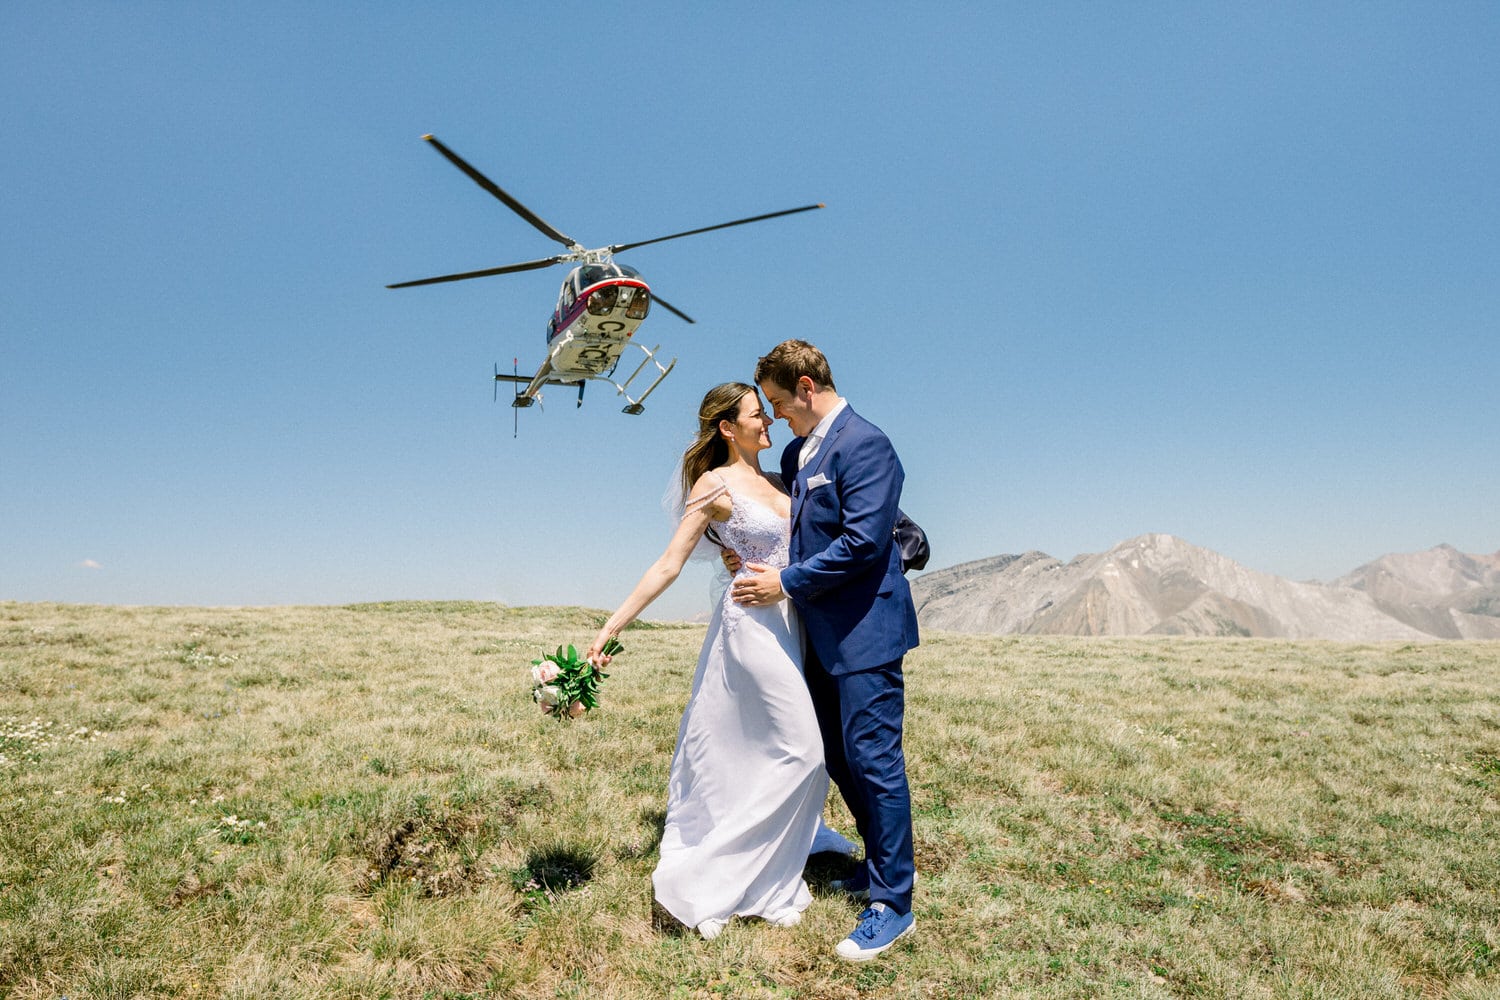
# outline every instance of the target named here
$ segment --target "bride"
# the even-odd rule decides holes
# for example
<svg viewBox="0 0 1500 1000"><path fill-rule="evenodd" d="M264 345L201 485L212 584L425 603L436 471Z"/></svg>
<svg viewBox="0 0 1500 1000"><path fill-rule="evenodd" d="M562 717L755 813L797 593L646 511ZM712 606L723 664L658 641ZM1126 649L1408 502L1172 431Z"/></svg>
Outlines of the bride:
<svg viewBox="0 0 1500 1000"><path fill-rule="evenodd" d="M671 765L665 826L653 881L657 899L668 912L709 940L719 935L731 917L760 917L779 926L794 926L812 900L801 873L818 832L828 787L818 725L802 673L802 633L792 601L757 607L736 606L725 592L713 613L697 665ZM598 633L588 654L594 662L607 663L600 651L671 584L704 535L740 554L744 561L784 567L788 560L790 500L777 482L759 469L759 454L770 446L768 417L753 385L729 383L710 389L699 408L699 433L682 458L683 517L666 549Z"/></svg>

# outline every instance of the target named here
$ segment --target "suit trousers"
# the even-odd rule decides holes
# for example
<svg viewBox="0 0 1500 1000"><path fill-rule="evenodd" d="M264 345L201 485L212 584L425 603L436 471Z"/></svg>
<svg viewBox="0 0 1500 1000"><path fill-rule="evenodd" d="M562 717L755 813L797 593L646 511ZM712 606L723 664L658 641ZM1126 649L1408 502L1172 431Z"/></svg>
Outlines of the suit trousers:
<svg viewBox="0 0 1500 1000"><path fill-rule="evenodd" d="M826 768L848 806L864 844L871 902L881 901L900 914L910 913L914 872L913 834L910 799L902 741L904 710L904 682L900 659L882 666L837 676L828 674L809 645L805 663L805 674L823 738Z"/></svg>

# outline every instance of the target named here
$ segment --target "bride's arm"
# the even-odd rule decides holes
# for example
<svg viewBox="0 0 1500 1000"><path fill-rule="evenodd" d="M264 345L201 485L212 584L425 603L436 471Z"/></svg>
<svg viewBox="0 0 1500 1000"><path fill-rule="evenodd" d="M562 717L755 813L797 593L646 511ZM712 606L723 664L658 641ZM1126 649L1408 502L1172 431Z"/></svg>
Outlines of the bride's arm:
<svg viewBox="0 0 1500 1000"><path fill-rule="evenodd" d="M675 581L699 540L709 525L711 514L719 502L717 498L711 502L703 504L684 516L662 555L649 567L630 594L599 631L587 654L588 659L607 664L608 660L601 655L604 644L612 637L616 637L648 606Z"/></svg>

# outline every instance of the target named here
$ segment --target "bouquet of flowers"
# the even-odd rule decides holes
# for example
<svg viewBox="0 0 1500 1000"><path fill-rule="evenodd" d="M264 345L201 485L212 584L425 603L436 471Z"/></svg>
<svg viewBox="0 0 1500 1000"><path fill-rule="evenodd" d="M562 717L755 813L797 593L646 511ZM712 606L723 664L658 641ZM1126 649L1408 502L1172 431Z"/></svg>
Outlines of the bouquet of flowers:
<svg viewBox="0 0 1500 1000"><path fill-rule="evenodd" d="M533 699L544 712L563 719L580 717L587 711L597 706L597 694L600 684L608 676L585 658L581 657L572 644L565 648L560 645L555 653L544 653L541 658L532 661ZM623 651L623 646L612 637L602 649L603 655L611 657Z"/></svg>

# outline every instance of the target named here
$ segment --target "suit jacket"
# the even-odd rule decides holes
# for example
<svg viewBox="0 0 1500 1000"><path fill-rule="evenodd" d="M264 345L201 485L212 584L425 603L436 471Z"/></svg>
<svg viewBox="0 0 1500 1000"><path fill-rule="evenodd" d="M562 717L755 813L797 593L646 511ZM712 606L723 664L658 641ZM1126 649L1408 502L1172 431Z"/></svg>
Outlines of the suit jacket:
<svg viewBox="0 0 1500 1000"><path fill-rule="evenodd" d="M893 663L918 644L916 613L893 534L905 474L890 441L877 427L847 407L834 421L813 459L800 471L796 468L803 438L792 440L781 457L782 478L792 489L790 564L780 573L783 589L798 607L809 642L826 670L835 676Z"/></svg>

